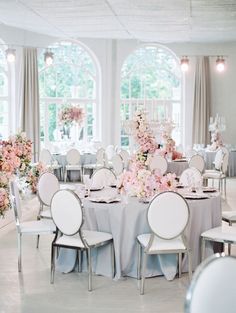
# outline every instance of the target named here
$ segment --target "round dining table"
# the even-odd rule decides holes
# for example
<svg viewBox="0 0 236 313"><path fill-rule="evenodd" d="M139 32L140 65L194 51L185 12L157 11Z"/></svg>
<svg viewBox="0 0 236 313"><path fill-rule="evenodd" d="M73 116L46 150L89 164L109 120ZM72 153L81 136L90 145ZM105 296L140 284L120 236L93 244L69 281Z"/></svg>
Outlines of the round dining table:
<svg viewBox="0 0 236 313"><path fill-rule="evenodd" d="M137 243L136 239L138 235L150 232L146 216L149 203L140 202L137 197L130 197L114 203L99 203L93 202L88 199L83 199L83 208L85 219L84 229L101 231L111 233L114 241L116 272L115 279L119 279L125 276L133 277L137 277ZM221 225L221 198L219 192L213 192L204 195L208 198L187 200L190 211L190 218L185 233L192 252L192 260L194 270L200 262L200 239L201 233L207 230ZM146 274L147 277L164 275L168 281L174 279L177 272L177 256L173 254L169 255L157 255L148 256ZM93 270L97 275L111 276L111 251L109 246L104 246L93 252ZM57 262L57 270L66 273L70 272L75 268L76 262L76 254L75 250L69 249L61 249ZM188 266L187 257L184 257L182 265L182 272L188 272ZM206 249L206 256L213 253L212 246L209 244ZM86 262L83 262L84 270L86 270Z"/></svg>

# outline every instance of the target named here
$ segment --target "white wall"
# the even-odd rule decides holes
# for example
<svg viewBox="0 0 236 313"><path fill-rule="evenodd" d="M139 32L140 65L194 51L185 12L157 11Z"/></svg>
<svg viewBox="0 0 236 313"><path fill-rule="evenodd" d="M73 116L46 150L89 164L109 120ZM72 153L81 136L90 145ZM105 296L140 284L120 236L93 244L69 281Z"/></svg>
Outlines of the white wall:
<svg viewBox="0 0 236 313"><path fill-rule="evenodd" d="M229 143L236 144L236 138L234 134L236 127L234 120L236 116L236 90L235 86L236 78L236 41L235 43L209 44L192 44L188 43L184 44L169 44L168 46L177 56L190 55L190 70L185 74L184 113L185 121L184 125L185 131L185 136L184 145L192 145L192 128L193 96L195 61L195 55L227 55L227 71L218 74L215 70L215 58L211 58L212 108L212 115L218 113L226 118L227 129L224 135L225 142ZM120 131L119 116L120 72L123 62L128 55L142 43L134 40L81 39L81 42L88 46L99 62L101 71L101 111L101 126L100 133L104 145L112 143L119 144L119 137ZM60 39L38 34L37 34L6 26L0 25L0 38L7 43L22 46L26 46L45 47ZM15 95L16 99L15 104L15 122L19 120L18 115L19 109L18 100L18 94L19 56L16 65L16 91ZM18 46L17 50L18 56L20 53L22 48Z"/></svg>

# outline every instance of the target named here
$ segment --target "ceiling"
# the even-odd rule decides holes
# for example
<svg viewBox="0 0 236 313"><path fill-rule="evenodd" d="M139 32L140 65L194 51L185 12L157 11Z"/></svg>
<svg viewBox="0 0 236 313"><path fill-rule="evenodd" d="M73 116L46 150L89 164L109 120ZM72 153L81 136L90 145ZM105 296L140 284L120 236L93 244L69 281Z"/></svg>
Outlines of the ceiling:
<svg viewBox="0 0 236 313"><path fill-rule="evenodd" d="M213 42L236 41L236 0L118 0L0 0L0 23L35 32L63 38L102 38L135 39L143 41L148 41L164 43L179 42Z"/></svg>

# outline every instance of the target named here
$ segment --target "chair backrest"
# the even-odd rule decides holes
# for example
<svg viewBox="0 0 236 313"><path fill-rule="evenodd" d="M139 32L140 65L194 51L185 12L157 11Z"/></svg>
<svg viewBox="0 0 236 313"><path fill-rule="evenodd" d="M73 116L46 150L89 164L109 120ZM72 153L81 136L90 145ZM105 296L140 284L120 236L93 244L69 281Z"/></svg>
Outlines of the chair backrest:
<svg viewBox="0 0 236 313"><path fill-rule="evenodd" d="M58 191L60 188L59 182L57 177L53 174L49 172L44 172L39 178L39 179L37 187L38 196L40 201L43 205L50 206L50 205L52 198L56 191Z"/></svg>
<svg viewBox="0 0 236 313"><path fill-rule="evenodd" d="M181 235L184 231L188 223L189 219L189 208L187 203L185 199L180 195L176 193L171 191L167 191L159 194L152 200L149 206L147 214L147 218L150 228L155 235L163 239L172 239L177 237Z"/></svg>
<svg viewBox="0 0 236 313"><path fill-rule="evenodd" d="M223 157L222 165L221 169L224 174L226 174L226 173L228 169L229 155L230 154L225 154Z"/></svg>
<svg viewBox="0 0 236 313"><path fill-rule="evenodd" d="M51 165L52 160L52 156L49 150L47 149L42 149L40 153L39 160L39 161L45 165Z"/></svg>
<svg viewBox="0 0 236 313"><path fill-rule="evenodd" d="M149 167L151 171L154 170L159 170L162 175L163 175L167 172L168 164L166 159L162 156L158 155L154 155L151 160L149 164Z"/></svg>
<svg viewBox="0 0 236 313"><path fill-rule="evenodd" d="M99 169L94 172L91 178L92 180L92 185L91 189L94 188L96 188L98 186L101 188L109 186L112 186L116 184L116 174L115 176L114 172L107 168L104 167Z"/></svg>
<svg viewBox="0 0 236 313"><path fill-rule="evenodd" d="M83 217L82 206L81 202L79 198L73 191L69 190L58 190L54 195L51 202L51 210L52 218L55 224L60 231L67 236L71 236L77 233L80 229L82 225L83 221Z"/></svg>
<svg viewBox="0 0 236 313"><path fill-rule="evenodd" d="M118 154L117 154L113 156L111 161L112 163L113 169L115 173L117 176L121 174L122 174L122 173L124 169L124 164L122 159L120 155Z"/></svg>
<svg viewBox="0 0 236 313"><path fill-rule="evenodd" d="M205 161L203 157L201 155L197 154L193 156L192 156L189 162L189 167L192 167L197 169L202 173L204 171L205 165Z"/></svg>
<svg viewBox="0 0 236 313"><path fill-rule="evenodd" d="M223 159L223 156L224 154L222 149L218 149L220 150L217 150L215 157L214 163L215 169L220 170L221 170L222 163Z"/></svg>
<svg viewBox="0 0 236 313"><path fill-rule="evenodd" d="M107 157L109 161L112 159L115 154L115 149L114 145L108 145L106 148L105 152Z"/></svg>
<svg viewBox="0 0 236 313"><path fill-rule="evenodd" d="M185 156L186 158L190 158L198 153L197 152L197 151L193 149L189 148L185 151Z"/></svg>
<svg viewBox="0 0 236 313"><path fill-rule="evenodd" d="M102 148L101 148L97 150L96 157L96 163L103 166L105 161L104 158L105 154L105 150Z"/></svg>
<svg viewBox="0 0 236 313"><path fill-rule="evenodd" d="M20 197L19 189L17 184L16 181L11 181L10 184L10 191L12 198L13 198L11 202L13 209L15 219L16 223L18 220L20 223L22 214L21 208Z"/></svg>
<svg viewBox="0 0 236 313"><path fill-rule="evenodd" d="M127 151L123 149L121 149L120 153L119 153L124 163L124 168L126 168L127 170L128 167L130 155L129 155L128 151Z"/></svg>
<svg viewBox="0 0 236 313"><path fill-rule="evenodd" d="M197 269L194 274L186 296L185 307L185 313L211 313L209 312L220 313L224 312L230 313L234 313L236 306L235 288L236 274L236 257L222 256L216 254L205 260Z"/></svg>
<svg viewBox="0 0 236 313"><path fill-rule="evenodd" d="M187 169L183 171L180 177L179 182L184 186L197 186L202 183L202 176L200 172L200 171L195 168L187 168Z"/></svg>
<svg viewBox="0 0 236 313"><path fill-rule="evenodd" d="M70 165L78 165L80 162L80 154L78 150L76 149L71 149L67 152L66 157L67 163Z"/></svg>

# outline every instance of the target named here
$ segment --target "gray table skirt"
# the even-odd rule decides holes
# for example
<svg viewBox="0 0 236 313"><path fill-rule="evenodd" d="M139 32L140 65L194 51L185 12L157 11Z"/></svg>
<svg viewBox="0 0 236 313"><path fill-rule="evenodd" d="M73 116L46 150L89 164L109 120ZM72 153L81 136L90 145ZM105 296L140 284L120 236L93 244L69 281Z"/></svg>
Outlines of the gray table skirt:
<svg viewBox="0 0 236 313"><path fill-rule="evenodd" d="M141 203L135 198L129 198L129 204L119 203L109 204L97 203L93 203L88 200L84 200L85 220L86 218L85 229L97 230L111 233L114 240L116 269L116 274L115 278L119 279L123 276L137 277L137 248L136 237L140 234L150 232L147 221L146 216L148 204ZM203 200L194 200L188 201L190 210L190 222L185 232L192 250L193 268L195 269L200 262L200 237L201 233L211 228L221 225L221 199L218 193L216 196ZM148 256L146 275L148 277L162 275L164 274L168 280L172 280L175 276L177 272L177 260L176 255L163 255L159 256ZM111 277L111 258L110 247L106 246L98 249L93 255L93 271L97 274ZM75 268L76 258L75 251L67 249L61 249L57 263L57 270L66 273L71 271ZM183 261L183 272L187 271L188 268L186 256ZM206 254L209 255L213 253L212 247L208 244Z"/></svg>

